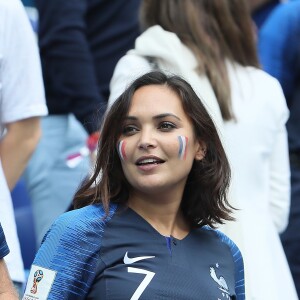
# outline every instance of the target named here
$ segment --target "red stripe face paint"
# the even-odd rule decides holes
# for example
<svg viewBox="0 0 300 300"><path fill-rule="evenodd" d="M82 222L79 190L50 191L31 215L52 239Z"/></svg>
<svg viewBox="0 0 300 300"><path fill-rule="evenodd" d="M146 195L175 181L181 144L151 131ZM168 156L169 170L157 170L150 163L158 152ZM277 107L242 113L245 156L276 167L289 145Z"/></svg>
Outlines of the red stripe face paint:
<svg viewBox="0 0 300 300"><path fill-rule="evenodd" d="M187 147L188 142L188 138L184 136L178 136L179 146L179 150L178 155L181 160L185 160L186 159Z"/></svg>
<svg viewBox="0 0 300 300"><path fill-rule="evenodd" d="M125 150L126 145L126 141L122 140L118 143L118 144L117 148L119 156L121 159L122 160L126 160L127 158Z"/></svg>

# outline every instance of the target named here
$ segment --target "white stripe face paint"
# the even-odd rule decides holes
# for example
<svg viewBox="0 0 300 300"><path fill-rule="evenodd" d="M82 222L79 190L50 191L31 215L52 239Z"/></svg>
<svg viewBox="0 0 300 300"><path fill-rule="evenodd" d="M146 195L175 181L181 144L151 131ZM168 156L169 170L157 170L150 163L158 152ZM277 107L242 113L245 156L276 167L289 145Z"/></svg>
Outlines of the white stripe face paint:
<svg viewBox="0 0 300 300"><path fill-rule="evenodd" d="M118 143L118 144L117 148L120 159L124 161L125 160L127 159L125 149L126 145L126 141L122 140Z"/></svg>
<svg viewBox="0 0 300 300"><path fill-rule="evenodd" d="M179 150L178 155L181 160L185 160L186 158L187 149L188 139L186 136L178 136L179 146Z"/></svg>

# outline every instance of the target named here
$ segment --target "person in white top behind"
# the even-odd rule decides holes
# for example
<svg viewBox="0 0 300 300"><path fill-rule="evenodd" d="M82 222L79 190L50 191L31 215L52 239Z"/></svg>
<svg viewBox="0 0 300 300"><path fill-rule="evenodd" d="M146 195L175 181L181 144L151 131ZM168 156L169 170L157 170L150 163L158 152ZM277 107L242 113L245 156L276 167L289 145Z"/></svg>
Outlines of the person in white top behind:
<svg viewBox="0 0 300 300"><path fill-rule="evenodd" d="M20 0L0 0L0 220L11 252L5 258L9 273L16 287L21 291L24 280L25 282L22 258L17 234L12 201L10 193L23 172L38 142L41 135L41 131L38 117L47 115L47 108L45 104L44 90L41 72L40 62L36 39L27 16L24 8Z"/></svg>

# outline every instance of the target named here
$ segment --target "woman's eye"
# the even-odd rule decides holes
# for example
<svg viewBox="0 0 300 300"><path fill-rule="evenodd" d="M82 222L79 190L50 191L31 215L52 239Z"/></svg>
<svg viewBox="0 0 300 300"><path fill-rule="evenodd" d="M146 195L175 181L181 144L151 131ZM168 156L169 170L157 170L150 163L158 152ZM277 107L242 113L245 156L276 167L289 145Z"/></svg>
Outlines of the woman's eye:
<svg viewBox="0 0 300 300"><path fill-rule="evenodd" d="M129 135L133 134L138 131L137 127L133 126L125 126L122 131L122 134L127 135Z"/></svg>
<svg viewBox="0 0 300 300"><path fill-rule="evenodd" d="M170 122L162 122L161 124L160 122L159 129L161 129L167 131L167 130L171 130L177 127L176 126L176 125Z"/></svg>

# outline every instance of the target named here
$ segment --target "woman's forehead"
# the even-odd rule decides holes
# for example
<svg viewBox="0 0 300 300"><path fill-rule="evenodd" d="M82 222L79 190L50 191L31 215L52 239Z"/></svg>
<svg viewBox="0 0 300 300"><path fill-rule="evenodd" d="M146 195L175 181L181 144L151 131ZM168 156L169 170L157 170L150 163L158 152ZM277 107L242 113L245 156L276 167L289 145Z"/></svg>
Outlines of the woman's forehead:
<svg viewBox="0 0 300 300"><path fill-rule="evenodd" d="M128 115L141 113L156 114L165 113L169 112L185 114L182 106L182 102L179 96L169 87L165 85L149 85L140 88L136 90L132 98L130 106L128 111Z"/></svg>

